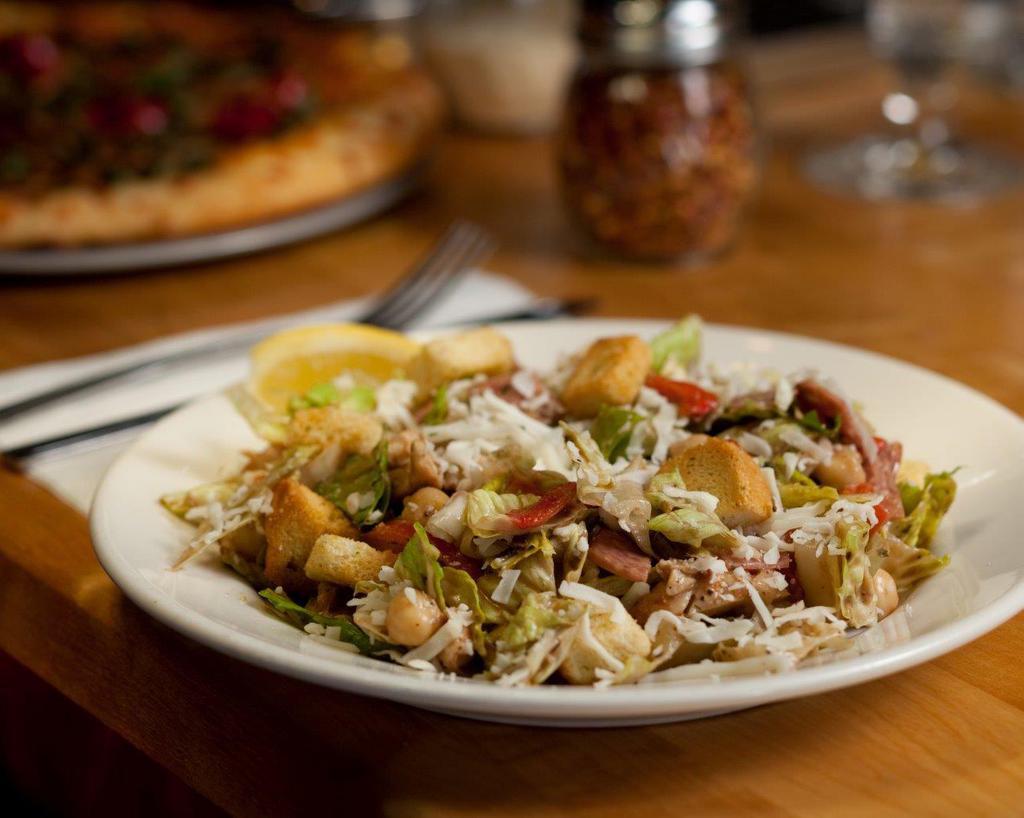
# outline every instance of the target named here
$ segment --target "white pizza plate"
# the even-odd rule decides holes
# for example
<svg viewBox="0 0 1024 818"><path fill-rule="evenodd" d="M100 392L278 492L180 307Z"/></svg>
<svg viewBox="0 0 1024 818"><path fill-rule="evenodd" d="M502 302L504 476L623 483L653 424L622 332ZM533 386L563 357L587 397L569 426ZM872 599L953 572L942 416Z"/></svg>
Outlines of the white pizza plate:
<svg viewBox="0 0 1024 818"><path fill-rule="evenodd" d="M178 238L98 246L12 250L0 250L0 273L22 276L85 275L134 272L165 267L210 262L263 251L304 241L366 220L390 208L409 195L422 181L424 167L418 166L412 170L341 199L274 219L227 230Z"/></svg>
<svg viewBox="0 0 1024 818"><path fill-rule="evenodd" d="M178 571L168 569L188 541L189 528L157 505L160 495L225 476L240 464L239 451L258 442L224 397L216 394L193 402L149 430L110 468L95 497L91 523L96 552L109 575L134 602L169 627L230 656L317 684L447 713L487 720L557 726L593 726L652 723L688 719L826 691L882 677L940 656L990 631L1024 608L1024 550L1018 513L1024 505L1024 421L994 401L947 378L874 353L784 334L712 325L706 331L705 358L722 362L747 360L789 371L811 366L836 378L847 392L863 402L867 415L883 435L902 441L907 455L942 469L958 467L959 495L942 527L936 549L952 556L949 567L921 585L898 611L877 626L854 637L854 647L833 660L780 675L701 681L657 682L606 689L557 686L511 689L476 680L447 680L349 653L292 627L271 614L250 587L209 553ZM665 325L651 321L587 320L505 325L522 363L544 368L560 353L575 350L596 337L627 333L650 337Z"/></svg>

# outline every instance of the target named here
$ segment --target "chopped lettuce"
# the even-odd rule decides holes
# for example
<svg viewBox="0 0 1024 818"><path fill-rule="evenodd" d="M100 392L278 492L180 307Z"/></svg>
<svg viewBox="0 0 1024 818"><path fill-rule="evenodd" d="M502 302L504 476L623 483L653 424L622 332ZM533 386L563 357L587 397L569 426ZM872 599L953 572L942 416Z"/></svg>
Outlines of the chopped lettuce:
<svg viewBox="0 0 1024 818"><path fill-rule="evenodd" d="M266 588L258 593L273 610L288 620L301 627L312 622L325 627L340 627L341 640L349 643L358 648L362 654L370 654L394 648L390 644L373 640L367 635L345 615L329 616L313 612L293 601L282 594Z"/></svg>
<svg viewBox="0 0 1024 818"><path fill-rule="evenodd" d="M187 512L193 508L206 505L215 502L226 504L242 484L239 478L232 478L227 480L199 485L183 492L178 492L165 495L160 498L160 503L169 511L176 516L184 518Z"/></svg>
<svg viewBox="0 0 1024 818"><path fill-rule="evenodd" d="M466 523L473 536L486 538L498 536L513 531L514 527L506 514L511 510L523 508L537 502L538 496L530 494L516 494L508 493L500 494L496 491L485 489L477 489L468 493L466 512Z"/></svg>
<svg viewBox="0 0 1024 818"><path fill-rule="evenodd" d="M522 572L517 583L517 590L521 588L540 592L554 591L556 587L554 561L554 549L546 534L542 530L531 534L523 546L509 551L491 561L490 567L497 572L515 568Z"/></svg>
<svg viewBox="0 0 1024 818"><path fill-rule="evenodd" d="M314 385L304 395L292 397L288 405L289 413L293 414L303 409L320 408L331 405L338 405L344 408L362 412L372 411L376 405L375 391L369 386L355 386L343 393L334 383L326 382Z"/></svg>
<svg viewBox="0 0 1024 818"><path fill-rule="evenodd" d="M332 502L357 525L362 526L378 522L389 506L391 489L388 475L387 444L382 440L372 456L350 454L333 475L316 486L316 492Z"/></svg>
<svg viewBox="0 0 1024 818"><path fill-rule="evenodd" d="M442 609L446 606L444 588L444 572L438 559L440 552L431 542L423 526L416 522L414 528L415 532L397 559L394 566L397 574L408 581L416 588L429 594Z"/></svg>
<svg viewBox="0 0 1024 818"><path fill-rule="evenodd" d="M590 434L604 456L610 462L614 462L625 455L633 430L638 422L642 419L641 415L627 408L602 405L590 429Z"/></svg>
<svg viewBox="0 0 1024 818"><path fill-rule="evenodd" d="M562 577L571 582L578 582L586 562L589 546L587 530L584 523L576 523L568 526L564 526L554 529L551 533L557 545L557 550L562 556Z"/></svg>
<svg viewBox="0 0 1024 818"><path fill-rule="evenodd" d="M256 435L269 442L279 444L287 443L289 438L289 420L288 416L275 412L250 392L246 386L240 384L233 386L225 393L235 408L247 422Z"/></svg>
<svg viewBox="0 0 1024 818"><path fill-rule="evenodd" d="M920 488L907 484L901 484L900 489L904 507L907 516L890 524L890 532L911 547L926 549L930 547L941 521L955 498L957 486L952 473L928 474Z"/></svg>
<svg viewBox="0 0 1024 818"><path fill-rule="evenodd" d="M839 499L839 492L833 487L818 485L809 477L796 470L793 475L790 482L779 485L779 490L783 505L787 509L798 507L823 500L827 500L831 503Z"/></svg>
<svg viewBox="0 0 1024 818"><path fill-rule="evenodd" d="M685 369L700 357L702 334L702 322L697 315L688 315L672 327L656 336L650 343L652 355L652 368L659 373L670 361Z"/></svg>
<svg viewBox="0 0 1024 818"><path fill-rule="evenodd" d="M950 561L948 556L939 557L926 548L915 547L891 535L886 537L873 537L869 547L869 554L874 568L886 570L894 578L899 594L903 595L914 587L917 583L940 570Z"/></svg>
<svg viewBox="0 0 1024 818"><path fill-rule="evenodd" d="M474 579L465 571L449 567L443 567L442 587L444 598L448 606L455 607L464 603L473 614L472 637L475 650L482 655L487 651L487 638L482 626L503 621L503 614L480 588Z"/></svg>
<svg viewBox="0 0 1024 818"><path fill-rule="evenodd" d="M736 544L734 536L718 517L693 507L683 507L651 517L649 527L651 531L658 532L674 542L695 547L705 546L713 551L717 548L731 548Z"/></svg>
<svg viewBox="0 0 1024 818"><path fill-rule="evenodd" d="M441 385L434 393L430 409L423 420L423 425L435 425L443 423L447 417L448 413L448 408L447 385Z"/></svg>
<svg viewBox="0 0 1024 818"><path fill-rule="evenodd" d="M657 473L649 482L645 494L646 498L654 510L661 512L666 512L687 503L675 495L673 491L680 492L685 490L685 484L677 468L670 472Z"/></svg>
<svg viewBox="0 0 1024 818"><path fill-rule="evenodd" d="M481 622L492 624L502 621L502 613L489 598L479 587L476 581L466 571L446 566L443 570L442 586L445 600L448 606L454 607L465 603Z"/></svg>
<svg viewBox="0 0 1024 818"><path fill-rule="evenodd" d="M841 525L837 531L839 548L835 549L833 544L828 547L812 542L795 543L795 557L798 576L808 605L834 607L855 627L870 625L877 621L877 598L873 580L873 567L865 549L869 528L863 523L852 525Z"/></svg>
<svg viewBox="0 0 1024 818"><path fill-rule="evenodd" d="M739 396L731 401L720 410L715 420L715 429L719 430L744 421L777 418L781 415L775 403L774 392L768 391Z"/></svg>
<svg viewBox="0 0 1024 818"><path fill-rule="evenodd" d="M877 597L869 558L865 550L869 533L869 528L865 524L848 525L841 536L841 546L845 553L837 558L833 556L833 561L838 560L838 572L836 590L837 608L853 627L860 627L873 624L877 621Z"/></svg>
<svg viewBox="0 0 1024 818"><path fill-rule="evenodd" d="M529 594L509 621L491 633L487 675L493 679L515 678L518 683L541 684L557 670L571 650L577 631L578 624L586 609L586 605L576 600L561 598L550 592Z"/></svg>
<svg viewBox="0 0 1024 818"><path fill-rule="evenodd" d="M529 594L509 621L493 633L493 638L509 648L520 648L534 642L551 629L567 627L575 622L586 610L585 604L575 600L558 597L553 592Z"/></svg>
<svg viewBox="0 0 1024 818"><path fill-rule="evenodd" d="M328 382L317 384L310 388L305 394L293 396L290 400L288 406L289 412L293 413L303 409L323 407L337 403L341 400L341 393L333 383Z"/></svg>
<svg viewBox="0 0 1024 818"><path fill-rule="evenodd" d="M797 423L808 430L827 437L831 439L837 439L840 430L842 419L840 415L836 415L831 425L827 426L822 422L816 410L812 410L794 417Z"/></svg>

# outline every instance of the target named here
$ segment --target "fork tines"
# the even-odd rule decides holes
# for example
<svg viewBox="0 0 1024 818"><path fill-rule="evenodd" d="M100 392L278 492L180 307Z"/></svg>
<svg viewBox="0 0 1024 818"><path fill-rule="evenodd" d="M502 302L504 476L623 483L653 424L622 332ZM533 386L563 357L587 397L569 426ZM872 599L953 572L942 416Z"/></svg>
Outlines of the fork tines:
<svg viewBox="0 0 1024 818"><path fill-rule="evenodd" d="M388 328L400 328L412 322L423 307L437 298L466 272L476 266L492 252L494 244L489 234L477 225L459 220L450 225L439 241L411 274L403 278L387 292L370 312L362 317L362 322Z"/></svg>

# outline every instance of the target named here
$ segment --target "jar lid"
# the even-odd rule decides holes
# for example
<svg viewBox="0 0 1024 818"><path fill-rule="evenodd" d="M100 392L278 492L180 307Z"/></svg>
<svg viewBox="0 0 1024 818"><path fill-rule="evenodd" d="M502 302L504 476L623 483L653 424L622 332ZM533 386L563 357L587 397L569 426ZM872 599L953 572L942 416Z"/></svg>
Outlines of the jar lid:
<svg viewBox="0 0 1024 818"><path fill-rule="evenodd" d="M736 3L732 0L584 0L577 33L584 48L609 50L626 57L670 59L690 63L704 63L718 59L737 28Z"/></svg>
<svg viewBox="0 0 1024 818"><path fill-rule="evenodd" d="M292 5L304 14L316 18L324 18L344 22L364 22L397 20L415 16L421 9L426 0L291 0Z"/></svg>

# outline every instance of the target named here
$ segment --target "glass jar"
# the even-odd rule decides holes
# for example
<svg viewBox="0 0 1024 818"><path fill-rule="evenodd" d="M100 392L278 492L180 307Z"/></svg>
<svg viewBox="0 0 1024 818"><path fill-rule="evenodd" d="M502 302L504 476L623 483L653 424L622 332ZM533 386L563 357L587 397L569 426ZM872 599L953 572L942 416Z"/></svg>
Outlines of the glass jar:
<svg viewBox="0 0 1024 818"><path fill-rule="evenodd" d="M573 0L431 0L421 23L422 45L427 61L446 86L456 118L463 125L487 133L516 134L550 133L557 125L564 91L578 54L573 31L575 12Z"/></svg>
<svg viewBox="0 0 1024 818"><path fill-rule="evenodd" d="M729 247L758 176L757 145L753 108L747 77L733 49L735 11L730 4L708 0L585 0L578 30L582 56L567 96L557 148L564 198L580 224L594 239L620 255L643 260L700 260Z"/></svg>

